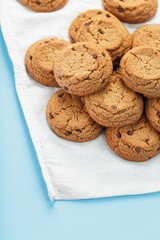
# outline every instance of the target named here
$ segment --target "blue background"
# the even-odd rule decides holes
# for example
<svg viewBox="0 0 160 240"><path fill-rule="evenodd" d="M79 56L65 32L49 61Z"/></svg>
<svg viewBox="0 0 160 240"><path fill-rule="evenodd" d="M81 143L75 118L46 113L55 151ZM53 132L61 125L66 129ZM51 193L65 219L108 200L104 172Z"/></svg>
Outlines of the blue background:
<svg viewBox="0 0 160 240"><path fill-rule="evenodd" d="M36 155L16 92L13 68L1 32L0 33L0 240L95 240L135 240L140 239L151 240L160 240L160 193L150 194L141 196L121 197L94 200L72 201L58 201L51 203L48 197L46 187L41 172Z"/></svg>

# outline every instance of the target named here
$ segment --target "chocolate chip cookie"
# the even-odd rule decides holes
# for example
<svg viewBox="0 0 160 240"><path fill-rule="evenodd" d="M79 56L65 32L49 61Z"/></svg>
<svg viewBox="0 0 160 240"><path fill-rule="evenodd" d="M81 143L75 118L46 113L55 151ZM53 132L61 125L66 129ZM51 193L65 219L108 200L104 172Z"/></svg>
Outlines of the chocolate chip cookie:
<svg viewBox="0 0 160 240"><path fill-rule="evenodd" d="M94 43L90 43L80 42L81 43L76 43L69 46L62 51L59 57L55 60L54 72L57 83L66 91L71 94L82 96L88 95L93 93L103 88L108 81L113 69L111 58L104 48Z"/></svg>
<svg viewBox="0 0 160 240"><path fill-rule="evenodd" d="M146 161L159 154L160 152L160 135L150 124L144 115L143 115L141 119L136 123L125 127L119 128L107 128L106 131L106 140L109 146L117 155L126 160L138 162L141 162Z"/></svg>
<svg viewBox="0 0 160 240"><path fill-rule="evenodd" d="M159 65L160 61L160 50L159 50L155 48L145 46L143 47L137 47L132 49L124 55L120 63L120 69L122 76L123 79L128 87L137 92L141 93L145 96L149 98L160 98L160 69Z"/></svg>
<svg viewBox="0 0 160 240"><path fill-rule="evenodd" d="M37 0L39 1L35 0L19 0L21 3L29 8L35 10L33 11L42 12L50 12L55 11L63 7L64 7L64 5L69 1L67 0Z"/></svg>
<svg viewBox="0 0 160 240"><path fill-rule="evenodd" d="M116 22L118 24L121 22L113 15L109 12L104 10L95 9L91 9L93 10L90 10L83 12L76 17L72 22L70 26L69 31L70 38L73 43L76 42L76 36L79 29L81 25L95 17L99 16L103 16L105 18L109 19L110 22Z"/></svg>
<svg viewBox="0 0 160 240"><path fill-rule="evenodd" d="M146 108L146 113L147 117L151 124L156 130L160 132L160 99L146 99L145 110Z"/></svg>
<svg viewBox="0 0 160 240"><path fill-rule="evenodd" d="M114 60L119 57L120 57L128 51L131 47L131 36L126 28L120 22L118 23L115 21L110 21L110 18L98 17L94 18L90 19L92 20L87 21L81 25L77 33L76 38L76 42L92 42L100 45L104 47L110 54L113 60Z"/></svg>
<svg viewBox="0 0 160 240"><path fill-rule="evenodd" d="M84 106L84 103L81 102L80 97L76 96L73 96L67 93L63 90L59 90L61 91L56 92L51 98L48 103L46 111L47 120L49 124L56 134L62 138L66 139L70 141L80 142L84 142L89 141L96 138L102 133L103 129L103 127L96 123L89 115L86 110Z"/></svg>
<svg viewBox="0 0 160 240"><path fill-rule="evenodd" d="M126 86L122 80L120 75L119 74L115 74L111 76L109 81L103 89L98 92L85 97L85 105L90 116L98 123L103 126L108 127L121 127L129 124L134 123L139 120L142 114L143 110L143 101L141 95L137 94L131 90Z"/></svg>
<svg viewBox="0 0 160 240"><path fill-rule="evenodd" d="M139 23L144 22L148 20L155 15L158 5L158 0L103 0L103 4L104 8L113 14L122 21L130 23Z"/></svg>
<svg viewBox="0 0 160 240"><path fill-rule="evenodd" d="M35 80L41 84L46 86L57 87L58 85L55 79L53 70L55 58L57 57L64 48L70 45L71 44L67 41L55 38L46 38L35 43L30 46L26 53L25 60L26 68L30 76Z"/></svg>
<svg viewBox="0 0 160 240"><path fill-rule="evenodd" d="M160 25L146 25L138 28L132 35L132 47L145 46L155 47L160 49Z"/></svg>

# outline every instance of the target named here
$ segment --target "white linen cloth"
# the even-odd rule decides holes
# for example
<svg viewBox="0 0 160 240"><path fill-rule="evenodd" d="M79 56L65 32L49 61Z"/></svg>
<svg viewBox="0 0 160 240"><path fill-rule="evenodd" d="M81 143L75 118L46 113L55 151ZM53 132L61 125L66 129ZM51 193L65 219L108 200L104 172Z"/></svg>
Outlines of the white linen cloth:
<svg viewBox="0 0 160 240"><path fill-rule="evenodd" d="M31 10L24 6L17 0L1 0L1 25L3 33L14 68L15 76L15 83L18 95L33 142L47 187L49 196L52 201L55 199L82 199L106 197L110 196L139 194L160 191L160 155L147 162L143 163L137 163L125 161L114 154L109 148L106 143L104 134L92 141L85 143L75 143L62 139L55 135L48 125L45 114L46 106L48 101L52 95L57 89L43 86L37 83L28 76L25 68L24 61L25 52L31 44L40 39L53 36L64 39L69 40L68 33L68 29L71 22L79 13L92 8L103 9L101 0L69 0L66 6L60 10L50 13L38 13ZM160 20L160 8L155 17L147 23L158 24ZM133 25L125 24L131 33L141 24Z"/></svg>

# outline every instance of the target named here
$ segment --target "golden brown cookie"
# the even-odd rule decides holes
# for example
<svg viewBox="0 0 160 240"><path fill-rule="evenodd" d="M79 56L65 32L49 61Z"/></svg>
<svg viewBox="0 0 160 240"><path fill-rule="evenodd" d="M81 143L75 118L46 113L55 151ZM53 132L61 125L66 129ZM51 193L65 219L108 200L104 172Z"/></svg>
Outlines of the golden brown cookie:
<svg viewBox="0 0 160 240"><path fill-rule="evenodd" d="M103 4L104 8L113 14L122 21L130 23L139 23L144 22L148 20L155 15L158 5L158 0L103 0Z"/></svg>
<svg viewBox="0 0 160 240"><path fill-rule="evenodd" d="M155 47L160 49L160 25L146 25L138 28L132 35L132 47L145 46Z"/></svg>
<svg viewBox="0 0 160 240"><path fill-rule="evenodd" d="M160 132L160 99L146 99L145 110L146 108L146 113L147 117L151 124L156 130Z"/></svg>
<svg viewBox="0 0 160 240"><path fill-rule="evenodd" d="M89 141L96 138L102 133L103 129L103 127L96 123L92 119L87 112L84 106L84 103L81 102L80 97L76 96L73 96L67 93L63 90L60 90L54 94L49 101L47 107L46 112L47 120L49 124L56 134L62 138L66 139L70 141L80 142L84 142Z"/></svg>
<svg viewBox="0 0 160 240"><path fill-rule="evenodd" d="M64 48L70 45L71 44L67 41L55 38L48 38L41 40L31 45L28 49L26 53L25 60L26 68L30 76L35 80L41 84L46 86L57 87L58 85L55 79L53 71L55 58L57 57Z"/></svg>
<svg viewBox="0 0 160 240"><path fill-rule="evenodd" d="M66 91L71 94L82 96L88 95L97 91L103 88L108 81L113 69L111 58L106 50L99 45L92 43L79 42L81 43L76 43L69 46L63 50L58 58L56 59L54 69L55 77L58 84Z"/></svg>
<svg viewBox="0 0 160 240"><path fill-rule="evenodd" d="M55 11L63 7L64 7L64 5L69 1L67 0L37 0L39 1L35 0L19 0L21 3L29 8L35 10L33 11L42 12L50 12Z"/></svg>
<svg viewBox="0 0 160 240"><path fill-rule="evenodd" d="M103 16L105 18L109 19L110 22L116 22L118 24L121 22L113 15L109 12L104 10L94 9L80 13L74 20L73 20L70 26L69 31L70 38L73 43L76 42L76 36L79 29L81 25L95 17L99 16Z"/></svg>
<svg viewBox="0 0 160 240"><path fill-rule="evenodd" d="M92 42L100 45L104 47L110 54L113 60L114 60L119 57L120 57L128 51L131 47L131 36L128 31L122 24L122 23L114 21L110 21L110 18L98 17L94 18L90 19L92 20L86 21L81 25L77 33L76 38L76 42Z"/></svg>
<svg viewBox="0 0 160 240"><path fill-rule="evenodd" d="M145 96L149 98L159 98L160 96L160 69L159 65L160 61L160 52L158 49L144 46L145 47L139 47L131 49L131 50L124 55L120 63L122 77L128 87L137 92L141 93Z"/></svg>
<svg viewBox="0 0 160 240"><path fill-rule="evenodd" d="M98 92L85 97L85 105L89 114L96 122L105 127L120 127L137 122L140 118L142 114L143 110L143 101L141 95L137 94L131 90L126 86L122 80L120 75L119 74L115 74L111 76L109 81L103 89Z"/></svg>
<svg viewBox="0 0 160 240"><path fill-rule="evenodd" d="M107 128L106 131L106 140L109 146L117 155L126 160L138 162L142 162L146 161L159 154L160 152L160 135L150 124L145 116L143 115L141 119L136 123L125 127L119 128Z"/></svg>

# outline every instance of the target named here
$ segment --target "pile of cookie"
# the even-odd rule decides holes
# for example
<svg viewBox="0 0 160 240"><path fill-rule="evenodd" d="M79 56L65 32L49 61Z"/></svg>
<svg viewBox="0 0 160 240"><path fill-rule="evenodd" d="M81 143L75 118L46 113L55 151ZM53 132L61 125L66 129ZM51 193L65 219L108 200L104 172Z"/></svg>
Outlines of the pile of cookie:
<svg viewBox="0 0 160 240"><path fill-rule="evenodd" d="M83 142L97 138L103 131L105 126L106 140L111 149L119 156L127 160L140 162L148 160L160 153L160 49L160 25L147 25L139 28L131 35L121 22L116 17L106 10L89 10L80 14L71 24L69 29L69 33L72 43L67 41L55 38L48 38L39 41L30 46L26 53L25 60L26 68L30 76L35 80L41 84L52 87L61 87L62 89L56 92L49 101L46 110L47 120L50 126L58 136L70 141ZM108 1L104 1L104 5Z"/></svg>

